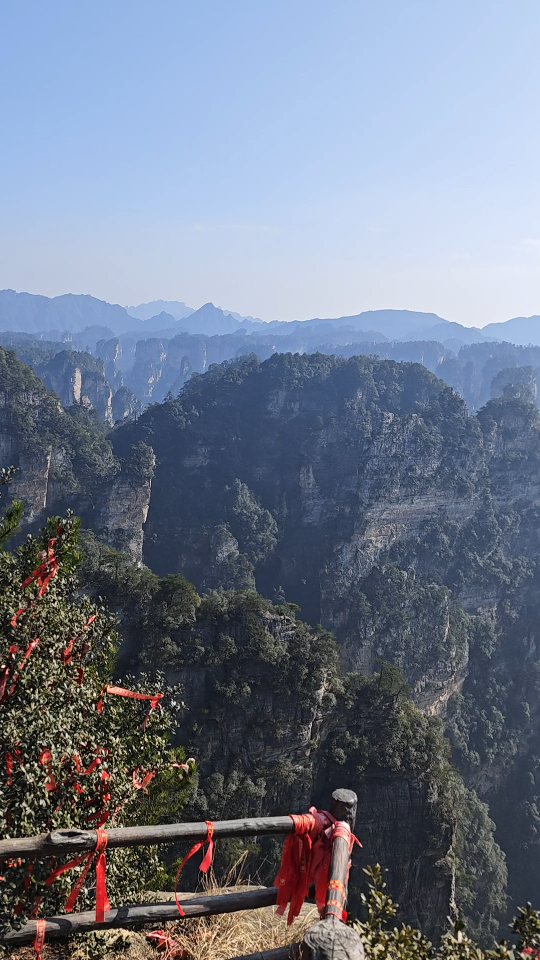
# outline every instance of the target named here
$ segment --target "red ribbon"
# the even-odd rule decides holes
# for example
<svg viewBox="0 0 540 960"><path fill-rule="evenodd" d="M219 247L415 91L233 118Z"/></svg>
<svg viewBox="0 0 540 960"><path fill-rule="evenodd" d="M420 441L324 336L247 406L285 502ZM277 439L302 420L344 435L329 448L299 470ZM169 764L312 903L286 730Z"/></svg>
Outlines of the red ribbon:
<svg viewBox="0 0 540 960"><path fill-rule="evenodd" d="M10 752L6 752L6 770L8 787L12 785L12 779L11 775L13 771L13 756ZM24 766L18 746L19 741L17 741L14 750L15 755L19 761L20 765Z"/></svg>
<svg viewBox="0 0 540 960"><path fill-rule="evenodd" d="M43 561L37 566L21 585L19 589L23 590L32 583L36 582L39 588L37 596L41 597L45 592L51 579L57 574L58 568L58 563L53 548L58 538L56 537L48 540L47 548L37 557ZM23 606L17 610L10 622L13 627L15 627L19 616L28 609L28 606Z"/></svg>
<svg viewBox="0 0 540 960"><path fill-rule="evenodd" d="M206 873L210 866L212 860L214 847L213 842L213 837L214 827L212 821L205 821L207 828L207 836L205 840L195 843L186 855L181 862L176 875L174 893L177 907L181 916L186 916L178 899L177 892L177 885L180 874L186 862L206 843L208 843L208 848L199 868L201 872Z"/></svg>
<svg viewBox="0 0 540 960"><path fill-rule="evenodd" d="M0 704L13 694L20 673L24 667L30 655L39 642L39 638L34 638L30 643L18 668L18 672L12 675L12 682L9 690L6 694L6 689L10 668L4 665L2 677L0 681ZM12 645L9 649L9 653L15 656L19 651L19 645Z"/></svg>
<svg viewBox="0 0 540 960"><path fill-rule="evenodd" d="M110 694L117 695L133 699L150 701L150 705L148 713L143 723L143 730L145 729L149 718L152 712L157 706L164 694L158 693L152 695L148 694L144 694L114 686L106 686L102 692ZM103 702L101 694L97 706L97 710L101 713L103 709Z"/></svg>
<svg viewBox="0 0 540 960"><path fill-rule="evenodd" d="M141 789L147 793L147 786L156 774L155 770L144 772L141 767L136 767L132 774L132 781L134 789Z"/></svg>
<svg viewBox="0 0 540 960"><path fill-rule="evenodd" d="M157 930L146 934L146 939L154 939L157 941L156 945L158 950L161 950L164 960L183 960L187 955L183 948L179 944L179 943L170 936L164 930Z"/></svg>
<svg viewBox="0 0 540 960"><path fill-rule="evenodd" d="M45 788L47 792L55 790L57 785L52 771L52 756L50 750L44 749L40 752L39 762L47 771L47 779L45 784Z"/></svg>
<svg viewBox="0 0 540 960"><path fill-rule="evenodd" d="M83 772L83 775L90 775L98 765L102 762L100 757L96 757L90 764L87 769Z"/></svg>
<svg viewBox="0 0 540 960"><path fill-rule="evenodd" d="M278 891L276 903L278 915L282 915L290 902L287 924L291 924L299 914L311 883L315 884L315 897L320 914L324 912L328 883L333 838L340 836L348 840L350 853L354 842L361 845L351 832L347 824L339 822L327 811L319 811L312 807L309 813L301 816L290 815L295 827L295 833L286 837L283 849L280 869L274 881Z"/></svg>
<svg viewBox="0 0 540 960"><path fill-rule="evenodd" d="M36 934L34 942L34 950L36 954L36 960L41 960L41 952L44 946L46 931L46 922L43 918L36 920Z"/></svg>
<svg viewBox="0 0 540 960"><path fill-rule="evenodd" d="M87 622L79 633L69 641L61 656L62 661L67 664L71 663L72 657L72 653L75 642L81 634L83 630L88 629L89 625L95 620L97 615L95 614L89 618Z"/></svg>
<svg viewBox="0 0 540 960"><path fill-rule="evenodd" d="M276 903L278 915L282 916L289 902L288 925L299 915L302 905L308 894L312 849L314 840L320 835L323 825L312 813L302 815L290 815L294 825L294 834L287 836L284 844L280 869L274 883L278 891Z"/></svg>
<svg viewBox="0 0 540 960"><path fill-rule="evenodd" d="M38 596L42 596L45 592L50 581L56 574L58 569L58 563L54 554L53 545L59 539L55 537L48 540L47 549L38 556L42 559L42 562L26 579L22 584L20 589L24 589L35 581L39 587Z"/></svg>
<svg viewBox="0 0 540 960"><path fill-rule="evenodd" d="M105 881L106 861L104 852L107 845L107 832L96 827L96 847L88 855L84 854L53 871L45 882L45 886L50 886L56 878L69 869L73 869L85 862L84 868L71 891L65 905L65 912L72 912L76 901L80 893L94 857L97 853L96 866L96 909L95 916L96 922L104 922L104 912L111 909L107 895Z"/></svg>

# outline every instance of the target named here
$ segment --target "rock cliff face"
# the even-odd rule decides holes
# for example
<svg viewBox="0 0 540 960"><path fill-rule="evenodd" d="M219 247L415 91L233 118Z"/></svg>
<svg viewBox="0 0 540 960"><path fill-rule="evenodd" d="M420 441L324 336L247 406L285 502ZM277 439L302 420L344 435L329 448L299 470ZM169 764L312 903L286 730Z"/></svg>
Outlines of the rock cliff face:
<svg viewBox="0 0 540 960"><path fill-rule="evenodd" d="M97 416L82 405L64 410L57 396L47 390L37 376L11 353L0 349L0 454L2 467L13 466L17 469L9 493L9 498L23 500L25 504L24 525L42 523L47 516L71 508L81 515L86 523L95 526L108 541L124 550L136 563L142 560L142 531L148 508L154 456L145 450L131 450L124 461L116 459Z"/></svg>
<svg viewBox="0 0 540 960"><path fill-rule="evenodd" d="M470 416L464 402L422 368L362 358L274 357L262 364L250 358L189 381L180 398L154 408L115 435L118 452L141 437L154 448L158 461L144 537L144 561L161 574L180 570L201 589L254 587L267 596L298 602L308 623L321 623L337 635L344 669L374 672L381 660L401 665L414 700L426 715L442 716L452 739L455 757L469 784L493 811L507 809L518 757L532 775L527 804L511 822L500 817L496 835L518 867L509 881L512 894L518 876L531 878L525 898L533 898L536 870L529 851L536 850L538 788L535 784L540 730L540 691L535 672L540 653L537 563L540 543L540 427L535 407L519 398L493 398L477 416Z"/></svg>
<svg viewBox="0 0 540 960"><path fill-rule="evenodd" d="M111 546L129 556L136 564L142 561L143 536L143 527L147 517L151 490L151 478L137 478L136 482L120 473L107 488L106 495L96 507L92 519L93 529Z"/></svg>
<svg viewBox="0 0 540 960"><path fill-rule="evenodd" d="M80 353L73 351L62 351L46 364L39 367L38 372L46 387L56 393L64 406L79 404L95 409L103 422L112 425L112 388L106 379L103 364L93 358L87 353Z"/></svg>
<svg viewBox="0 0 540 960"><path fill-rule="evenodd" d="M136 436L149 437L159 461L146 529L145 559L159 573L182 569L199 587L237 586L255 583L268 596L281 586L287 598L299 603L307 617L345 635L355 592L395 542L415 537L426 519L443 514L457 523L472 515L483 488L485 464L480 427L455 395L419 367L400 368L362 358L347 362L328 358L275 358L260 366L255 360L216 371L215 380L192 381L180 401L171 402L115 436L119 451ZM196 422L187 410L191 404L196 410ZM169 545L166 559L160 544ZM244 485L241 497L235 484Z"/></svg>

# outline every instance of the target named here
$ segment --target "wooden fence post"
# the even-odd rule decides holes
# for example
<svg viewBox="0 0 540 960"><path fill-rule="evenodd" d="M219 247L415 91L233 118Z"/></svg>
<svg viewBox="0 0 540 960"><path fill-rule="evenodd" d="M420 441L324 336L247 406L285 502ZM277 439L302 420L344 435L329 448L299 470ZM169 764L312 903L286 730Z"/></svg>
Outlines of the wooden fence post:
<svg viewBox="0 0 540 960"><path fill-rule="evenodd" d="M342 921L342 914L347 900L347 881L349 858L349 842L345 837L337 836L333 841L324 919L315 924L306 931L302 947L302 958L306 960L364 960L364 951L361 939L357 932ZM346 823L352 833L354 830L357 808L357 796L352 790L338 789L332 794L331 813L338 821Z"/></svg>

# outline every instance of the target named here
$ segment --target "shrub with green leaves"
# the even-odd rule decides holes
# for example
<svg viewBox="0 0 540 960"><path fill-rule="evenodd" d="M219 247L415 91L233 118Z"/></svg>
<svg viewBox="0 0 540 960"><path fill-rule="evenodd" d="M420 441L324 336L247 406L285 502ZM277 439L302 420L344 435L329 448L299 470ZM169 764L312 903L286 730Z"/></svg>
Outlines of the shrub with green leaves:
<svg viewBox="0 0 540 960"><path fill-rule="evenodd" d="M538 955L540 944L540 913L527 904L527 908L520 908L510 928L517 937L517 943L513 945L503 940L492 949L481 949L467 934L463 921L455 915L449 919L450 927L442 937L439 945L435 946L418 930L408 925L395 923L398 906L387 893L382 870L378 863L363 870L368 879L368 894L362 894L363 920L353 924L362 939L367 960L516 960L520 955L523 959Z"/></svg>
<svg viewBox="0 0 540 960"><path fill-rule="evenodd" d="M145 694L162 694L154 709L150 700L136 699L108 692L118 647L114 619L103 606L81 595L76 581L78 520L71 516L51 519L39 538L29 537L14 553L0 552L0 832L3 837L28 836L65 828L91 829L159 821L164 809L172 805L177 813L187 793L190 775L172 763L184 760L182 752L169 750L170 714L162 705L173 695L165 689L163 677L115 680L116 685ZM67 896L83 867L66 871L47 887L43 884L52 871L71 859L57 860L17 860L0 863L0 928L18 925L37 912L41 917L63 911ZM111 903L121 904L137 898L159 863L155 852L141 849L113 850L107 853L107 889ZM93 903L94 870L89 871L75 909L89 908Z"/></svg>

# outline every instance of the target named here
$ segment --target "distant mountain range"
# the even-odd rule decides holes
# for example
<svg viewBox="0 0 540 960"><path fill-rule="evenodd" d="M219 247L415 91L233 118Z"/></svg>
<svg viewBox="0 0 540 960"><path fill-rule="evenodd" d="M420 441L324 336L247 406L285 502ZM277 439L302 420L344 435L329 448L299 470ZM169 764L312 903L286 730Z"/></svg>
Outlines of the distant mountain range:
<svg viewBox="0 0 540 960"><path fill-rule="evenodd" d="M374 343L383 339L404 341L419 340L437 341L452 349L476 342L504 341L525 345L540 345L540 316L512 318L505 322L491 323L482 328L468 327L444 319L435 314L404 310L381 310L365 311L356 315L305 320L264 322L257 318L247 317L208 303L196 310L182 302L158 300L136 306L125 307L100 300L89 295L66 294L53 298L5 289L0 292L0 330L30 333L49 340L67 341L75 334L78 343L87 341L88 346L108 337L131 333L137 337L174 336L179 333L203 334L211 336L231 333L288 335L312 331L322 334L328 331L350 332L355 340L367 340L371 336Z"/></svg>
<svg viewBox="0 0 540 960"><path fill-rule="evenodd" d="M534 315L530 317L516 317L503 322L489 324L482 329L483 333L497 339L522 345L532 344L537 345L540 343L540 315Z"/></svg>
<svg viewBox="0 0 540 960"><path fill-rule="evenodd" d="M157 300L147 303L143 303L136 306L128 306L125 308L130 316L144 321L148 320L164 312L172 316L175 320L179 320L189 316L195 312L195 308L189 307L185 303L177 301L171 301Z"/></svg>

